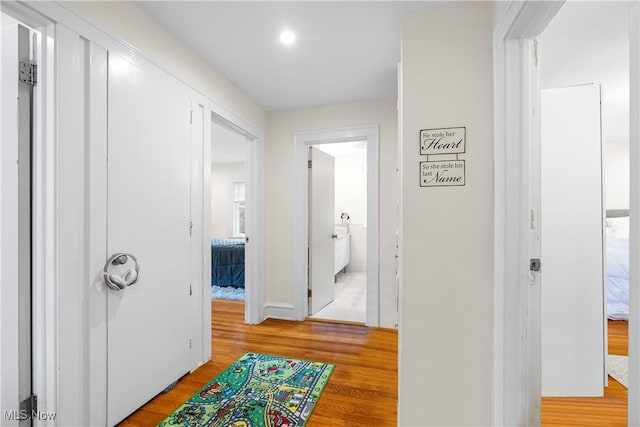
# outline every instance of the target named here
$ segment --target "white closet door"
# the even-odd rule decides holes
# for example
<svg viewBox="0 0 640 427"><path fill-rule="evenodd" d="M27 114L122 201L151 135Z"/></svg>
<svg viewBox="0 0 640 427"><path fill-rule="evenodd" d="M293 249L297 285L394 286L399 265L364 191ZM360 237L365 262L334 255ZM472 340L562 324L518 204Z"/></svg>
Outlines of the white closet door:
<svg viewBox="0 0 640 427"><path fill-rule="evenodd" d="M542 394L546 396L602 396L604 384L604 336L605 332L603 274L603 208L600 100L600 85L591 84L564 88L543 90L541 96L541 176L542 180L541 241L542 268L541 272L542 306Z"/></svg>
<svg viewBox="0 0 640 427"><path fill-rule="evenodd" d="M120 252L133 254L139 260L140 270L138 283L119 291L108 290L108 425L114 425L190 370L191 339L189 332L191 303L190 298L190 100L186 91L176 80L149 63L136 57L109 56L108 79L108 255Z"/></svg>

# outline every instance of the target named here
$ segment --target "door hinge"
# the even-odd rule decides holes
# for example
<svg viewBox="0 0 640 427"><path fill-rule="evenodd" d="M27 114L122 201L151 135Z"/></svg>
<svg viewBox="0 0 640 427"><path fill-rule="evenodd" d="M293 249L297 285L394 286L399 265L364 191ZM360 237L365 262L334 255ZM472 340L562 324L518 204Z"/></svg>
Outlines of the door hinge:
<svg viewBox="0 0 640 427"><path fill-rule="evenodd" d="M312 296L312 290L310 289L308 289L308 298L311 298Z"/></svg>
<svg viewBox="0 0 640 427"><path fill-rule="evenodd" d="M192 292L192 284L190 283L189 291L189 295L191 296L193 295Z"/></svg>
<svg viewBox="0 0 640 427"><path fill-rule="evenodd" d="M190 111L190 124L194 123L193 122L193 111Z"/></svg>
<svg viewBox="0 0 640 427"><path fill-rule="evenodd" d="M190 336L189 341L189 349L193 348L192 347L192 339Z"/></svg>
<svg viewBox="0 0 640 427"><path fill-rule="evenodd" d="M189 223L189 231L191 237L192 234L193 227L193 223L191 220Z"/></svg>
<svg viewBox="0 0 640 427"><path fill-rule="evenodd" d="M534 211L532 208L530 211L530 228L531 230L535 230L535 216Z"/></svg>
<svg viewBox="0 0 640 427"><path fill-rule="evenodd" d="M35 87L37 76L37 68L36 64L27 63L22 61L19 64L19 80L22 82Z"/></svg>
<svg viewBox="0 0 640 427"><path fill-rule="evenodd" d="M312 160L308 160L308 167L309 169L312 168Z"/></svg>
<svg viewBox="0 0 640 427"><path fill-rule="evenodd" d="M32 395L21 402L20 403L20 412L21 414L26 413L30 418L32 414L37 412L38 408L37 407L37 397L36 395Z"/></svg>
<svg viewBox="0 0 640 427"><path fill-rule="evenodd" d="M534 55L535 67L538 67L539 63L539 44L537 39L535 39L534 42Z"/></svg>
<svg viewBox="0 0 640 427"><path fill-rule="evenodd" d="M532 258L531 260L530 258L530 263L529 267L530 271L537 272L539 272L541 268L541 260L537 258Z"/></svg>

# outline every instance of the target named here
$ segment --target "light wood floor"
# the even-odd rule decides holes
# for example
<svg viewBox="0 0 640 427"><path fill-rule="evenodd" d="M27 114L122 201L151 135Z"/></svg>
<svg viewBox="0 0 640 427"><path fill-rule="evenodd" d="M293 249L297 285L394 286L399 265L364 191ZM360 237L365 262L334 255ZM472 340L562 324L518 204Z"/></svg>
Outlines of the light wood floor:
<svg viewBox="0 0 640 427"><path fill-rule="evenodd" d="M311 321L291 322L269 319L261 324L252 326L243 324L244 303L240 302L216 300L212 305L212 337L213 359L199 369L180 380L175 389L168 393L159 395L120 424L124 426L154 426L245 352L252 351L334 363L336 368L308 423L307 427L362 426L397 426L397 330L370 328L362 326ZM627 390L610 377L604 398L543 398L541 408L541 426L626 426ZM609 322L609 350L611 354L627 355L627 322Z"/></svg>
<svg viewBox="0 0 640 427"><path fill-rule="evenodd" d="M627 389L609 376L609 386L605 388L605 396L600 398L543 398L541 406L541 426L597 426L602 427L627 425ZM628 355L628 321L614 321L608 320L608 340L609 354L620 355Z"/></svg>
<svg viewBox="0 0 640 427"><path fill-rule="evenodd" d="M212 304L212 360L179 381L174 390L156 397L120 424L124 426L154 426L239 357L248 351L286 356L335 364L335 369L308 423L307 427L372 426L383 427L397 425L397 331L392 329L369 328L357 325L339 324L314 321L294 322L269 319L259 325L243 325L244 306L243 302L215 300Z"/></svg>

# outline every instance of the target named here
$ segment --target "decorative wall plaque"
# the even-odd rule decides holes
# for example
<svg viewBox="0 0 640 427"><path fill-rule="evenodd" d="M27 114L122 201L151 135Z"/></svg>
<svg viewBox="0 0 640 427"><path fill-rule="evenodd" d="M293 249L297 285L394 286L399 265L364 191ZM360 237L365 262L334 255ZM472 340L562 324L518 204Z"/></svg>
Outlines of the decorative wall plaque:
<svg viewBox="0 0 640 427"><path fill-rule="evenodd" d="M466 148L466 127L456 127L454 128L426 129L420 130L420 155L455 154L464 153Z"/></svg>
<svg viewBox="0 0 640 427"><path fill-rule="evenodd" d="M450 128L424 129L420 130L420 155L426 156L427 160L420 162L420 187L453 186L465 186L465 161L458 158L460 154L466 153L466 127L452 127Z"/></svg>
<svg viewBox="0 0 640 427"><path fill-rule="evenodd" d="M428 161L420 162L420 186L423 187L446 186L465 186L465 160L447 160L445 161Z"/></svg>

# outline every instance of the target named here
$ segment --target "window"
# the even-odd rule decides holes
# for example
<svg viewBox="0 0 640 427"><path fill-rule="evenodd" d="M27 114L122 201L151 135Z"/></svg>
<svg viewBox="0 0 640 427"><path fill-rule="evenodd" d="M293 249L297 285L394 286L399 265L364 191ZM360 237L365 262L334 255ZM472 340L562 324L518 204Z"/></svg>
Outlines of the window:
<svg viewBox="0 0 640 427"><path fill-rule="evenodd" d="M233 182L233 233L234 237L245 237L246 232L245 227L245 182Z"/></svg>

